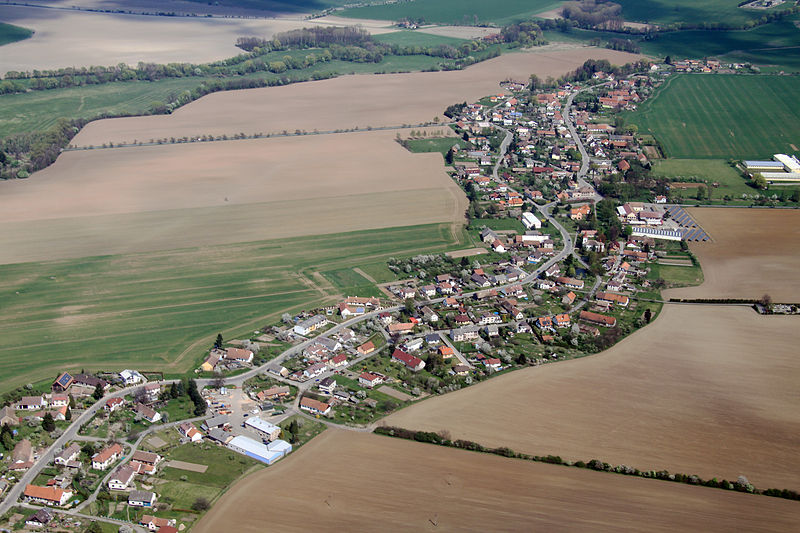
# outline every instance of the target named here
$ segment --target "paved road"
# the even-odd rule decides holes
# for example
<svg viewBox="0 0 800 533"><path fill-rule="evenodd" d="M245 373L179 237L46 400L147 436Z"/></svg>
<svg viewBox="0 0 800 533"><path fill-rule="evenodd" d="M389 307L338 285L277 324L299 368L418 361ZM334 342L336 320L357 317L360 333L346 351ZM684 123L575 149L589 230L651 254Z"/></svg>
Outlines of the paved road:
<svg viewBox="0 0 800 533"><path fill-rule="evenodd" d="M505 133L505 137L501 143L500 148L498 159L493 167L493 178L495 182L500 181L498 174L499 168L503 161L507 151L513 139L513 134L509 131L499 126L495 126L495 128Z"/></svg>
<svg viewBox="0 0 800 533"><path fill-rule="evenodd" d="M575 96L581 92L592 90L597 87L606 84L600 84L583 88L575 91L569 95L562 111L562 117L574 141L575 141L581 155L581 166L576 178L580 187L590 187L594 189L593 185L587 182L585 178L589 168L590 160L589 156L572 120L571 121L570 112L572 105ZM597 202L604 198L595 191L595 195L592 199L592 202Z"/></svg>

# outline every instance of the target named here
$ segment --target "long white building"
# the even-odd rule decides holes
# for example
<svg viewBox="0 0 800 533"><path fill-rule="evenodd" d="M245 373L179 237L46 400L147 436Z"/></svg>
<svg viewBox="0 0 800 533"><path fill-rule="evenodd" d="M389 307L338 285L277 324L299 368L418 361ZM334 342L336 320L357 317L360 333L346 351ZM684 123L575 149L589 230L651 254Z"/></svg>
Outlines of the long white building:
<svg viewBox="0 0 800 533"><path fill-rule="evenodd" d="M800 182L800 161L797 157L784 154L775 154L772 161L746 160L744 163L745 168L751 176L756 173L760 173L766 180L774 182L778 181L789 182Z"/></svg>

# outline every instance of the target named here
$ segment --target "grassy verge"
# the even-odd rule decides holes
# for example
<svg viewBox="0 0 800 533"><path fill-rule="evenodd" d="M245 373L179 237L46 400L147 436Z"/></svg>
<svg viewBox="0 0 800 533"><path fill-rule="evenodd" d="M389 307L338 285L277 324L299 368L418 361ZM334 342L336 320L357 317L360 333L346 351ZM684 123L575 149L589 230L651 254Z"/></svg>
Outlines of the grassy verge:
<svg viewBox="0 0 800 533"><path fill-rule="evenodd" d="M13 25L0 22L0 46L29 38L33 35L33 31L29 29Z"/></svg>

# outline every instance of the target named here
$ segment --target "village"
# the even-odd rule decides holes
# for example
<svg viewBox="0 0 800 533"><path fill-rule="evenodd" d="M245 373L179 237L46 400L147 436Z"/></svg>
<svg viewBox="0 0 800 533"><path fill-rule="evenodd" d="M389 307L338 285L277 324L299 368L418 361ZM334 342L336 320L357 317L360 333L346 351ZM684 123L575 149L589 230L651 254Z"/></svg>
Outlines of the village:
<svg viewBox="0 0 800 533"><path fill-rule="evenodd" d="M186 492L195 476L235 464L219 481L280 460L328 426L369 428L394 411L431 395L444 394L513 370L591 354L607 348L656 317L662 306L660 291L671 283L660 276L660 267L697 267L685 243L710 239L682 207L670 203L669 191L652 189L642 201L613 202L599 193L607 183L624 182L627 173L646 166L657 148L641 143L613 117L617 111L637 106L665 76L653 69L620 77L596 70L589 81L530 91L524 83L505 82L504 92L462 107L452 116L453 144L445 156L451 176L470 199L468 231L476 244L474 250L392 259L389 267L408 276L380 287L381 296L347 296L337 304L289 315L254 332L252 339L217 340L205 354L192 380L173 380L128 368L118 373L91 374L62 372L46 390L33 391L0 409L3 447L13 450L0 462L0 494L22 499L9 522L29 528L64 527L100 516L106 523L167 533L188 528L219 490Z"/></svg>

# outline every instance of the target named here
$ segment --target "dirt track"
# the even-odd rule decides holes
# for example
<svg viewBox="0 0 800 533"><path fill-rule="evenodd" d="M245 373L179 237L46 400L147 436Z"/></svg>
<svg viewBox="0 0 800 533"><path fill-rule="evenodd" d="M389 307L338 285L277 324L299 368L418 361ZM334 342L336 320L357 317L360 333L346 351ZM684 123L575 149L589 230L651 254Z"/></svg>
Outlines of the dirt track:
<svg viewBox="0 0 800 533"><path fill-rule="evenodd" d="M371 435L330 430L274 466L252 475L235 485L192 530L201 533L235 530L247 533L263 532L265 523L275 524L283 531L359 531L383 529L394 531L657 531L786 531L795 527L800 514L797 502L742 494L528 462Z"/></svg>
<svg viewBox="0 0 800 533"><path fill-rule="evenodd" d="M516 450L540 455L555 454L573 460L598 458L615 464L732 479L744 474L757 486L800 489L800 423L800 359L796 358L799 338L796 317L764 317L742 308L667 306L657 321L605 352L582 359L523 370L404 409L386 420L387 424L430 431L449 430L455 438L466 438L491 446L508 446Z"/></svg>

